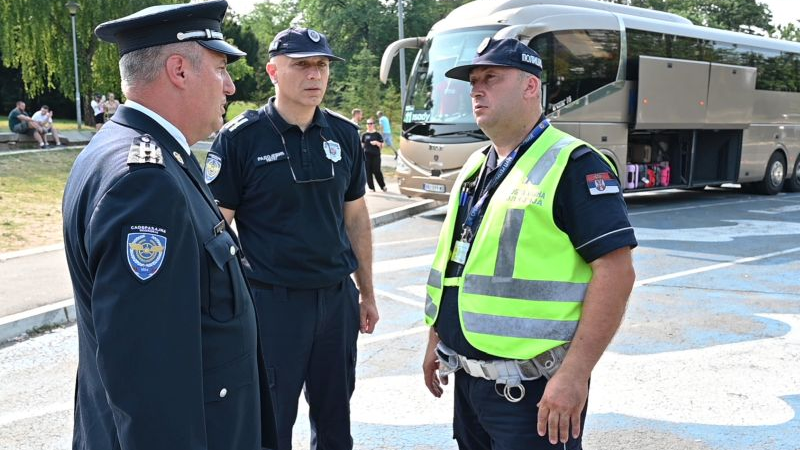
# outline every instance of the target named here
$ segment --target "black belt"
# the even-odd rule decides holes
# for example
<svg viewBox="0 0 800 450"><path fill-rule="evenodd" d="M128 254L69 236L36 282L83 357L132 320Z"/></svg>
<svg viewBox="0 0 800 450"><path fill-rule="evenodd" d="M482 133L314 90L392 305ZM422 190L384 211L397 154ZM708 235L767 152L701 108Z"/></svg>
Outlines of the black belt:
<svg viewBox="0 0 800 450"><path fill-rule="evenodd" d="M346 278L342 280L331 285L321 287L317 288L299 288L277 285L260 281L253 278L248 278L249 283L253 288L265 290L284 289L288 291L312 291L327 290L332 288L339 287L346 281Z"/></svg>

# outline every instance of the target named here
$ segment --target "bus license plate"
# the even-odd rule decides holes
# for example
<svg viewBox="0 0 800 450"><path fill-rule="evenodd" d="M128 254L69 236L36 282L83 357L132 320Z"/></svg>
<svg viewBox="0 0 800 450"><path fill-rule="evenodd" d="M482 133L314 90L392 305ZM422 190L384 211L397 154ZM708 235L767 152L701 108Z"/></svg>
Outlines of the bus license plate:
<svg viewBox="0 0 800 450"><path fill-rule="evenodd" d="M428 191L426 192L441 193L445 193L446 190L445 185L437 184L435 184L423 183L423 190Z"/></svg>

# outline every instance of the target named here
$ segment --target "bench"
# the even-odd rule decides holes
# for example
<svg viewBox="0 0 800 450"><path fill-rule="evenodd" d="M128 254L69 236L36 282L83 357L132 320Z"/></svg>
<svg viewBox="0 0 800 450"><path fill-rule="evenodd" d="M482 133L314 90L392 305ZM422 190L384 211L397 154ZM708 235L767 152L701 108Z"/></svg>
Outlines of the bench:
<svg viewBox="0 0 800 450"><path fill-rule="evenodd" d="M9 147L13 147L18 144L22 144L27 146L27 144L36 144L36 140L32 135L15 133L16 132L0 132L0 144L4 144ZM47 135L51 137L50 142L52 142L52 133L48 132ZM62 139L62 143L66 140Z"/></svg>

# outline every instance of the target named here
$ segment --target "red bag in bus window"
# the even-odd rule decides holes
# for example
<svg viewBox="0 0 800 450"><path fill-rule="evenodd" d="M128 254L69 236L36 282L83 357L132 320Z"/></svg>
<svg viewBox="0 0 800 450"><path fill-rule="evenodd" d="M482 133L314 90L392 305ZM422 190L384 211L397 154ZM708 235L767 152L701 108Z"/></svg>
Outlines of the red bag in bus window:
<svg viewBox="0 0 800 450"><path fill-rule="evenodd" d="M656 174L653 165L647 165L647 167L646 172L648 181L645 187L649 188L652 187L656 186Z"/></svg>
<svg viewBox="0 0 800 450"><path fill-rule="evenodd" d="M666 161L659 163L660 171L660 175L659 182L660 180L660 185L665 187L669 186L670 182L670 167L669 162Z"/></svg>
<svg viewBox="0 0 800 450"><path fill-rule="evenodd" d="M638 166L635 164L628 164L626 167L627 170L626 189L635 189L638 185L637 181L639 177Z"/></svg>

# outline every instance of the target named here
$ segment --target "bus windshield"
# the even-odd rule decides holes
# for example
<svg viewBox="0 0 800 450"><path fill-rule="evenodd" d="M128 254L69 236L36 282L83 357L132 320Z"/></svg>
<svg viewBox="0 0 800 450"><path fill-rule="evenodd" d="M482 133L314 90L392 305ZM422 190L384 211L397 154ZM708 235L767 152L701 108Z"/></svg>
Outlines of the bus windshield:
<svg viewBox="0 0 800 450"><path fill-rule="evenodd" d="M442 126L452 132L454 128L461 129L476 128L472 114L469 83L445 77L445 72L456 66L470 63L475 56L477 47L484 38L492 36L499 28L491 27L439 34L429 39L417 59L409 88L408 98L403 115L404 130L409 131L413 126L415 134L433 134L429 127L420 125L437 124L437 131L441 131ZM453 124L456 127L446 127Z"/></svg>

